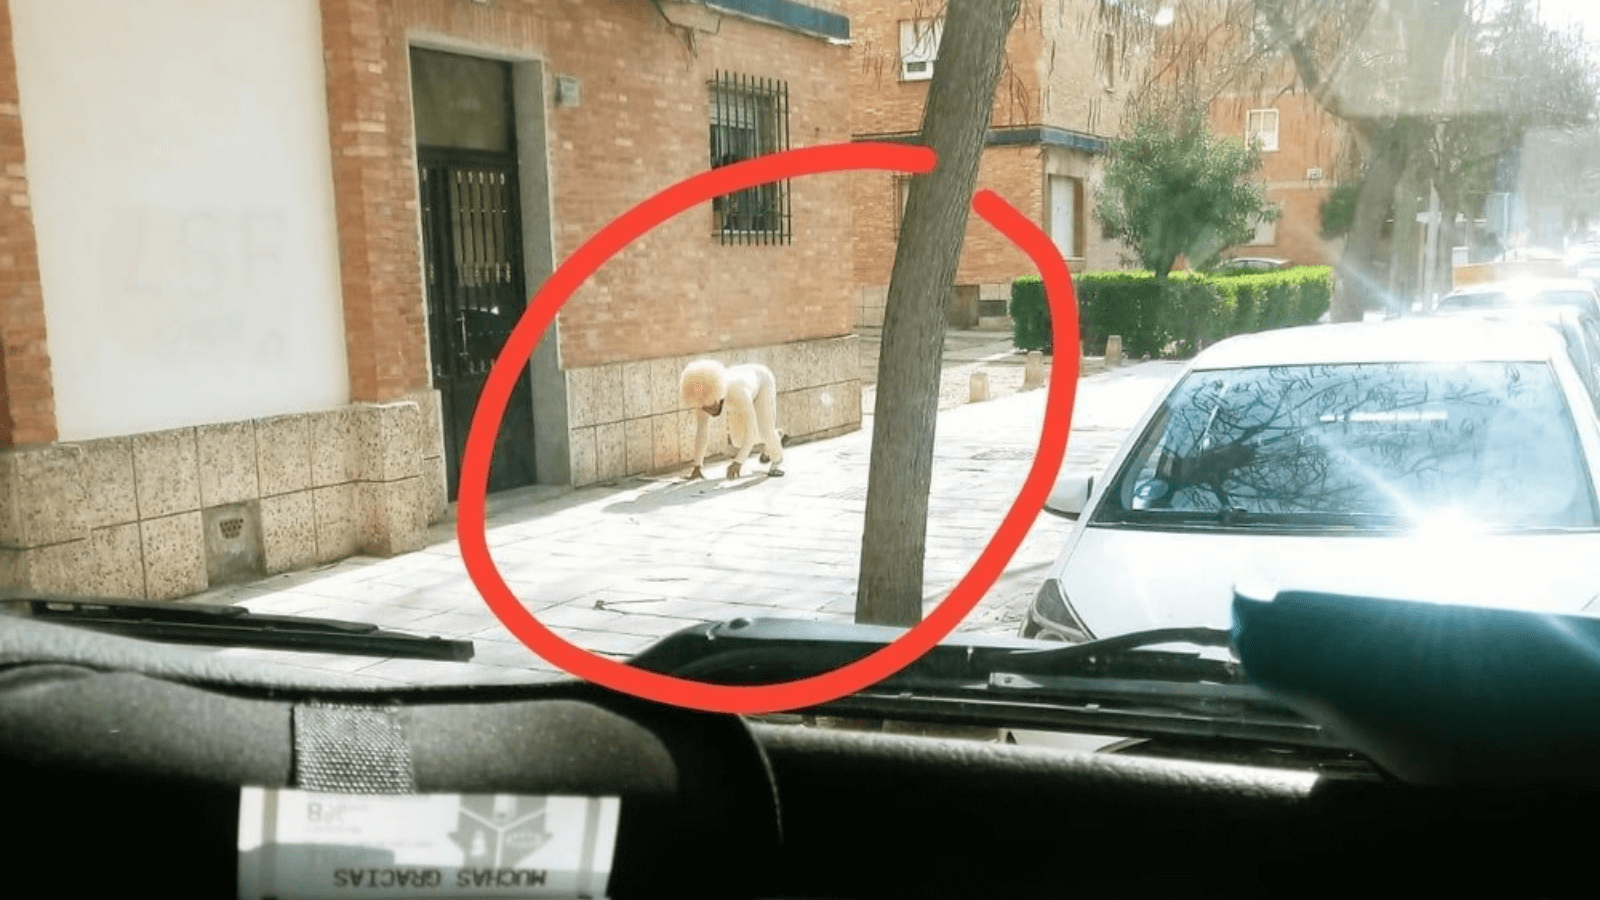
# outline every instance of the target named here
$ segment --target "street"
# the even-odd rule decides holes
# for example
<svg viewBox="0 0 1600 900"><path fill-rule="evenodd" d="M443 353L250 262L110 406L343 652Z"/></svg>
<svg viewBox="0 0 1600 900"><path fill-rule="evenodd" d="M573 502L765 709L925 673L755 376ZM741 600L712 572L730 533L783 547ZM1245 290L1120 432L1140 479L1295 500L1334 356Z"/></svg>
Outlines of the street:
<svg viewBox="0 0 1600 900"><path fill-rule="evenodd" d="M785 478L768 478L753 460L746 477L727 482L721 463L707 465L707 480L689 483L677 472L576 490L529 489L491 496L488 530L493 559L508 585L545 626L579 647L622 660L685 625L741 617L792 617L850 622L854 606L871 435L870 414L861 431L787 449ZM496 683L547 680L559 674L497 622L464 570L452 523L444 523L427 549L390 559L358 557L312 571L291 573L197 595L196 602L238 603L257 613L294 614L370 622L387 629L472 640L477 653L470 664L228 649L216 652L403 684ZM939 416L928 528L925 601L929 610L961 579L991 537L1026 477L1042 424L1046 393L1039 389L944 409ZM1101 467L1179 366L1175 363L1146 361L1081 378L1065 469ZM1069 521L1042 512L998 582L963 623L961 631L1014 635L1023 611L1071 526Z"/></svg>

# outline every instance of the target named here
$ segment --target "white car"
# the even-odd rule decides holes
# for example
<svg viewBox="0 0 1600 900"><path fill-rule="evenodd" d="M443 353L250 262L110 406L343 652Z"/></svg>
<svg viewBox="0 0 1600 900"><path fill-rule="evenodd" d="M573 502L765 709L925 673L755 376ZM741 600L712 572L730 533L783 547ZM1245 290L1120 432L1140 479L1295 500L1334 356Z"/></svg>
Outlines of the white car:
<svg viewBox="0 0 1600 900"><path fill-rule="evenodd" d="M1048 507L1079 519L1026 615L1020 636L1076 642L1168 627L1230 628L1234 588L1291 589L1575 612L1600 606L1600 500L1596 493L1600 433L1594 408L1558 334L1546 327L1499 321L1446 317L1286 329L1227 339L1198 355L1137 425L1102 477L1065 476Z"/></svg>
<svg viewBox="0 0 1600 900"><path fill-rule="evenodd" d="M1514 307L1501 307L1458 309L1441 308L1436 314L1443 315L1474 316L1486 319L1501 319L1546 325L1561 335L1566 344L1571 360L1584 382L1596 409L1600 412L1600 320L1584 314L1574 306L1551 304Z"/></svg>
<svg viewBox="0 0 1600 900"><path fill-rule="evenodd" d="M1600 294L1591 280L1575 277L1543 277L1523 276L1479 283L1456 288L1438 300L1437 309L1442 312L1451 311L1558 306L1574 308L1585 316L1600 320Z"/></svg>

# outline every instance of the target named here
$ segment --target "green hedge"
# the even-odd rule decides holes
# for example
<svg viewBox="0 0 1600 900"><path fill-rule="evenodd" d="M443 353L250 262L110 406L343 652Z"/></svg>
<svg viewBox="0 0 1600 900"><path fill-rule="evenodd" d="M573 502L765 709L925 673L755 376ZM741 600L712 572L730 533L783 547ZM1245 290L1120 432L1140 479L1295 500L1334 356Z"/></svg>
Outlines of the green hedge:
<svg viewBox="0 0 1600 900"><path fill-rule="evenodd" d="M1138 357L1180 357L1190 355L1200 348L1230 335L1314 322L1328 309L1332 288L1331 268L1318 266L1247 275L1207 276L1191 272L1173 272L1164 292L1152 273L1111 271L1082 273L1074 276L1083 342L1090 353L1101 352L1109 335L1120 335L1125 354ZM1037 276L1013 281L1011 307L1016 348L1026 350L1052 351L1049 312L1041 281Z"/></svg>
<svg viewBox="0 0 1600 900"><path fill-rule="evenodd" d="M1024 350L1039 350L1049 353L1052 349L1052 337L1048 306L1041 278L1034 276L1013 281L1009 312L1012 320L1014 346Z"/></svg>

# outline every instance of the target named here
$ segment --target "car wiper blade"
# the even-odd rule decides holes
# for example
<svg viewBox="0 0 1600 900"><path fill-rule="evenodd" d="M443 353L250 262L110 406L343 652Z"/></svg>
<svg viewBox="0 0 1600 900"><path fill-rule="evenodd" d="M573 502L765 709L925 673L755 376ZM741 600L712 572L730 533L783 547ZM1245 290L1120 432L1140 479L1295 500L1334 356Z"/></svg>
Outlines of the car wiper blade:
<svg viewBox="0 0 1600 900"><path fill-rule="evenodd" d="M1349 512L1260 512L1235 507L1221 510L1176 511L1164 510L1141 510L1121 512L1105 520L1107 524L1160 527L1185 526L1217 526L1227 528L1246 527L1264 529L1335 531L1360 530L1378 530L1387 531L1416 527L1415 519L1393 514Z"/></svg>
<svg viewBox="0 0 1600 900"><path fill-rule="evenodd" d="M474 656L473 642L383 630L370 623L312 617L256 614L240 606L105 598L74 598L0 592L0 608L14 615L159 642L360 655L445 661L468 661Z"/></svg>
<svg viewBox="0 0 1600 900"><path fill-rule="evenodd" d="M952 635L900 671L872 687L810 711L838 715L912 719L957 724L984 722L1010 727L1071 728L1099 734L1221 736L1318 746L1338 746L1331 736L1249 684L1229 652L1217 660L1215 651L1229 647L1230 632L1211 628L1168 628L1069 645L978 635ZM693 626L664 638L629 661L631 665L657 673L724 685L761 685L812 677L864 658L905 633L899 628L783 619L739 619Z"/></svg>
<svg viewBox="0 0 1600 900"><path fill-rule="evenodd" d="M1073 645L977 635L952 635L894 676L896 683L927 681L936 683L985 682L997 672L1169 679L1195 682L1207 680L1238 682L1242 677L1232 664L1199 657L1196 653L1146 649L1157 646L1189 644L1226 649L1230 633L1215 628L1179 628L1156 630ZM905 632L895 627L765 618L693 625L665 637L629 661L635 667L683 678L726 684L767 684L814 676L858 660L894 641Z"/></svg>
<svg viewBox="0 0 1600 900"><path fill-rule="evenodd" d="M1194 681L1208 680L1235 683L1242 681L1242 673L1231 660L1231 634L1228 630L1204 627L1175 627L1148 630L1075 644L1050 644L1012 650L1007 659L1007 670L1020 673L1061 674L1068 671L1084 674L1119 674L1125 677L1155 677L1171 676ZM1174 644L1230 650L1230 661L1220 661L1202 657L1190 652L1166 652L1144 649Z"/></svg>

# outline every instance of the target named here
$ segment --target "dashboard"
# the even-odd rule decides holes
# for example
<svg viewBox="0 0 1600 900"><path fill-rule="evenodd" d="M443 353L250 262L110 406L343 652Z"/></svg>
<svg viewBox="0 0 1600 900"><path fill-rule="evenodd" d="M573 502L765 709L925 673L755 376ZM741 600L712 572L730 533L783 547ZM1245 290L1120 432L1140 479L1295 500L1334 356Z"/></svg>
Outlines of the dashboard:
<svg viewBox="0 0 1600 900"><path fill-rule="evenodd" d="M1598 793L1586 787L1513 791L1423 789L1402 784L1371 768L1269 753L1232 755L1199 741L1168 745L1133 743L1122 753L1075 753L962 737L898 733L867 723L807 724L706 714L634 700L585 684L396 690L224 661L188 650L19 620L0 624L0 757L12 797L7 857L32 895L154 894L167 897L238 896L241 797L246 788L301 788L328 778L347 787L387 771L400 778L400 793L551 795L620 798L607 897L843 898L1065 896L1085 891L1174 896L1471 890L1537 897L1583 893L1590 841L1579 823ZM393 727L387 735L337 730L332 742L314 726L330 721L383 721ZM347 884L329 896L377 896Z"/></svg>

